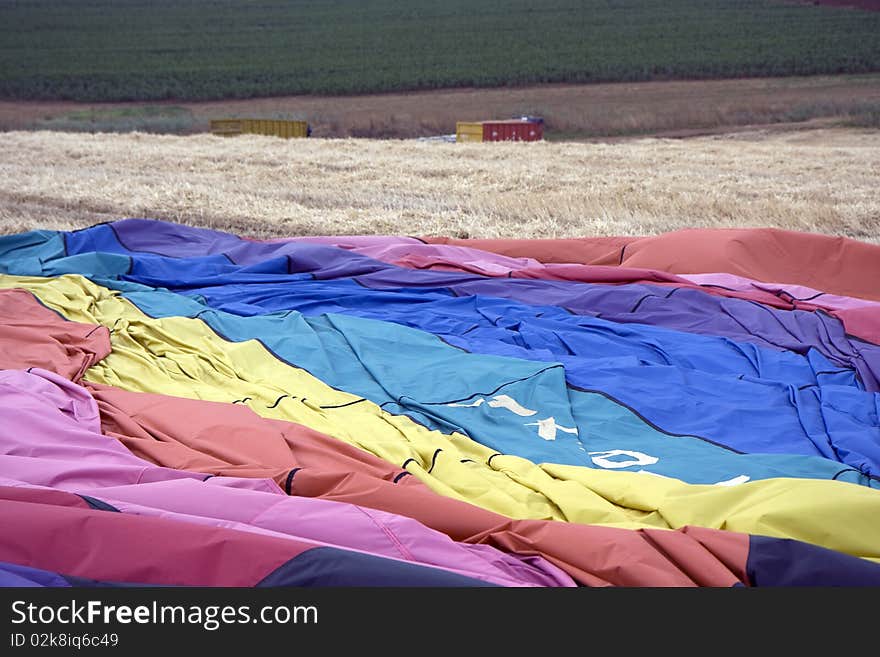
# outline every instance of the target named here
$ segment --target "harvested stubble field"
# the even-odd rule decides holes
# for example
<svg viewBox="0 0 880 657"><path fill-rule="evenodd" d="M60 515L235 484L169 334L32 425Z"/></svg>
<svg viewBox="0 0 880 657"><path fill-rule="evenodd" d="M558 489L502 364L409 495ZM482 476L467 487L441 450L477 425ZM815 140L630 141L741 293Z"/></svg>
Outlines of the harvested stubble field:
<svg viewBox="0 0 880 657"><path fill-rule="evenodd" d="M847 236L880 244L880 130L827 129L777 133L757 131L680 140L644 139L606 143L534 143L458 144L411 141L345 140L288 140L256 136L224 138L207 135L179 136L13 132L0 134L0 231L7 233L39 228L70 229L121 217L153 217L228 230L253 237L328 234L436 234L477 237L550 237L653 234L688 227L766 226Z"/></svg>

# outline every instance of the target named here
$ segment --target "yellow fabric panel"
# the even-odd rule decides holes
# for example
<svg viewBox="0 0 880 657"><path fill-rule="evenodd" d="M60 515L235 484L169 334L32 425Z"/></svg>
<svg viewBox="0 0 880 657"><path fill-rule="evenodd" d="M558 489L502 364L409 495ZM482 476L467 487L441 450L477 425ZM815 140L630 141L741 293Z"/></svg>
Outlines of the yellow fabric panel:
<svg viewBox="0 0 880 657"><path fill-rule="evenodd" d="M87 371L85 380L132 390L214 401L236 402L241 400L261 416L298 422L359 447L399 466L408 460L407 469L435 491L514 518L552 519L631 528L645 527L672 528L693 525L800 540L880 561L880 491L844 482L797 479L776 479L752 482L733 487L694 485L659 476L550 464L538 465L517 456L499 455L487 462L494 452L460 434L445 434L430 430L403 416L390 415L372 402L332 388L306 372L279 361L257 341L226 342L201 320L177 317L152 319L123 297L78 275L49 278L0 276L0 288L19 287L33 292L44 304L71 320L109 326L113 353ZM282 394L299 397L274 404Z"/></svg>
<svg viewBox="0 0 880 657"><path fill-rule="evenodd" d="M541 467L552 476L581 484L602 498L622 507L659 515L665 525L673 528L690 525L782 538L792 538L880 562L880 518L877 514L880 503L880 491L851 483L825 480L781 478L749 482L735 486L691 485L678 480L648 474L624 473L562 465L546 464Z"/></svg>

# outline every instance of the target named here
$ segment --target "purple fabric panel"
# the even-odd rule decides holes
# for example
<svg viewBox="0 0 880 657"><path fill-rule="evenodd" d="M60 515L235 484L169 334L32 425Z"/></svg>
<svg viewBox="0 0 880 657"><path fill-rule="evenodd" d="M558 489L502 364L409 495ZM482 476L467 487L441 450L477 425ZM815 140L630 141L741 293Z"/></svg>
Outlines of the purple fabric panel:
<svg viewBox="0 0 880 657"><path fill-rule="evenodd" d="M17 370L0 370L0 455L0 472L22 474L41 479L47 485L59 485L63 482L71 485L94 486L123 485L142 482L184 478L204 479L204 474L186 472L157 466L135 457L120 442L102 435L97 405L85 389L49 371L33 368L28 372Z"/></svg>
<svg viewBox="0 0 880 657"><path fill-rule="evenodd" d="M103 459L107 452L80 447L74 447L66 457L56 455L52 457L41 456L31 457L0 454L0 473L13 473L16 477L26 481L40 481L42 485L68 490L78 487L101 487L105 485L121 485L147 483L172 479L185 478L200 480L205 478L204 474L167 469L144 462L139 465L122 464L114 460ZM9 447L9 441L4 441L0 451ZM62 430L61 437L68 434Z"/></svg>
<svg viewBox="0 0 880 657"><path fill-rule="evenodd" d="M245 477L217 476L213 476L203 480L205 484L273 494L273 495L286 494L274 480L270 479L249 478Z"/></svg>
<svg viewBox="0 0 880 657"><path fill-rule="evenodd" d="M71 585L65 578L58 574L52 572L9 563L0 563L0 588L9 587L27 588L48 587L70 587Z"/></svg>

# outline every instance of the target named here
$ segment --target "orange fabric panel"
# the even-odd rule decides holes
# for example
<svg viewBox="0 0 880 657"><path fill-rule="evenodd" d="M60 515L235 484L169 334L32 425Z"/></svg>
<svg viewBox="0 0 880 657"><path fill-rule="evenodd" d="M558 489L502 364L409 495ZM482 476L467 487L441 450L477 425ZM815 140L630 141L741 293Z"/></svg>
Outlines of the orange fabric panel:
<svg viewBox="0 0 880 657"><path fill-rule="evenodd" d="M444 238L419 238L426 242L472 247L513 257L530 257L546 263L573 263L655 269L677 274L726 272L766 282L797 284L836 294L880 301L880 246L841 237L766 228L751 229L696 229L682 230L651 237L605 237L546 240L484 239L464 240Z"/></svg>

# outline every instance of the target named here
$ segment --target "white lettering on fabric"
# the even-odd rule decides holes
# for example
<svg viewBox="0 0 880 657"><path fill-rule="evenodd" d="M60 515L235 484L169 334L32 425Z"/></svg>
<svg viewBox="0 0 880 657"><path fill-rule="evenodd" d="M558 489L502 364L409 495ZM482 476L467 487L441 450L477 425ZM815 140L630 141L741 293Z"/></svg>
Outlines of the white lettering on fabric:
<svg viewBox="0 0 880 657"><path fill-rule="evenodd" d="M657 463L659 459L641 452L626 450L615 449L606 451L594 452L588 452L593 463L603 468L616 469L634 466L652 465ZM610 459L617 456L629 456L630 460L615 461Z"/></svg>
<svg viewBox="0 0 880 657"><path fill-rule="evenodd" d="M491 401L489 401L489 406L495 408L499 407L504 408L522 417L529 417L536 414L537 411L525 408L509 396L505 395L498 395L493 397Z"/></svg>
<svg viewBox="0 0 880 657"><path fill-rule="evenodd" d="M528 417L536 415L538 411L526 408L509 396L504 394L494 396L488 401L481 397L468 404L460 403L448 403L448 407L457 407L472 408L479 407L486 403L492 408L502 408L522 417ZM556 440L558 431L578 435L578 429L563 426L556 423L555 418L551 416L533 423L528 423L523 426L538 426L538 436L549 441Z"/></svg>
<svg viewBox="0 0 880 657"><path fill-rule="evenodd" d="M488 400L488 405L493 408L503 408L523 417L528 417L536 414L537 411L525 408L512 398L506 395L497 395ZM454 407L472 408L481 406L487 400L483 398L479 398L470 404L454 403L447 404L447 406Z"/></svg>
<svg viewBox="0 0 880 657"><path fill-rule="evenodd" d="M457 407L472 408L481 406L486 400L482 398L479 398L473 402L469 404L457 403L450 403L446 406L453 407Z"/></svg>
<svg viewBox="0 0 880 657"><path fill-rule="evenodd" d="M529 423L524 426L538 426L538 435L542 438L549 441L556 439L557 430L576 435L578 434L577 428L570 428L556 424L554 417L550 417L534 423Z"/></svg>

